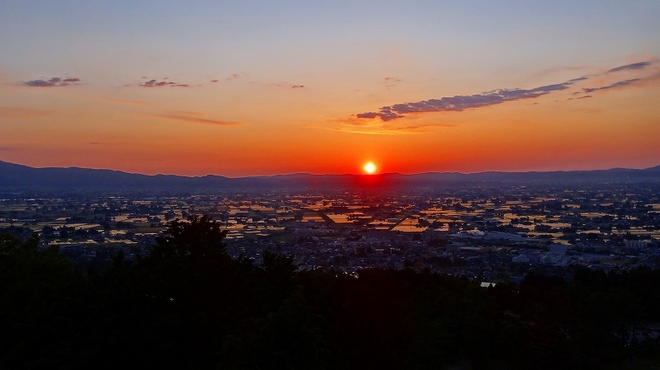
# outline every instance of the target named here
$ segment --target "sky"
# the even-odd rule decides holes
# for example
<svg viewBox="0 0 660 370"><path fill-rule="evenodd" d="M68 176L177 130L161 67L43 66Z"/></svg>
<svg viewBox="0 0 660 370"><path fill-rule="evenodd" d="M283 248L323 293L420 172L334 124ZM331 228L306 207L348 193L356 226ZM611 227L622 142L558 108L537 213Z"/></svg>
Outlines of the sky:
<svg viewBox="0 0 660 370"><path fill-rule="evenodd" d="M233 177L298 173L328 174L361 173L364 163L372 161L381 173L582 170L616 168L644 168L660 165L660 0L614 1L359 1L180 1L0 0L0 160L37 167L80 167L110 169L142 174L219 175Z"/></svg>

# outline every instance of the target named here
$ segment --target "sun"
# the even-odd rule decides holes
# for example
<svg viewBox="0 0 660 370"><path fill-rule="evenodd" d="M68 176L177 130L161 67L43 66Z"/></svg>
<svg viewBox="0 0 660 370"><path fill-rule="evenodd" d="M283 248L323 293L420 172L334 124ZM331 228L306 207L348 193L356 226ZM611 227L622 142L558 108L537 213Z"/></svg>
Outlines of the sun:
<svg viewBox="0 0 660 370"><path fill-rule="evenodd" d="M373 174L375 173L377 169L376 165L372 162L367 162L363 167L364 170L366 174Z"/></svg>

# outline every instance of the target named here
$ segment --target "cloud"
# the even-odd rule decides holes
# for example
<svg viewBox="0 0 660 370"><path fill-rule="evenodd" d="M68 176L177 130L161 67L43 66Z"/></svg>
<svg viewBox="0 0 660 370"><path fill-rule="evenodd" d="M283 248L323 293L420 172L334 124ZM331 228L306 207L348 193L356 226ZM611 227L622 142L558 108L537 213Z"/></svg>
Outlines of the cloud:
<svg viewBox="0 0 660 370"><path fill-rule="evenodd" d="M163 87L167 86L172 87L190 87L190 85L189 84L173 82L171 81L158 81L154 79L147 81L139 84L139 86L144 87ZM169 77L165 77L166 80Z"/></svg>
<svg viewBox="0 0 660 370"><path fill-rule="evenodd" d="M278 87L282 87L295 89L304 88L304 85L300 84L299 85L293 84L291 84L287 82L279 82L275 83L271 83L267 85L269 85Z"/></svg>
<svg viewBox="0 0 660 370"><path fill-rule="evenodd" d="M246 72L240 72L236 73L232 73L227 77L223 79L226 81L232 81L241 79L242 80L247 80L246 82L254 84L256 82L250 82L250 74Z"/></svg>
<svg viewBox="0 0 660 370"><path fill-rule="evenodd" d="M589 67L585 65L580 65L578 66L557 66L545 69L531 75L535 78L541 78L563 72L568 71L572 71L570 72L584 70Z"/></svg>
<svg viewBox="0 0 660 370"><path fill-rule="evenodd" d="M622 71L639 71L651 68L658 63L658 59L628 64L616 67L595 75L588 75L568 80L560 83L541 86L530 89L515 88L511 89L501 89L470 95L458 95L413 102L407 102L384 106L375 111L364 112L353 115L359 119L370 120L378 119L385 122L405 117L410 114L453 111L458 112L470 109L486 107L512 101L527 99L534 99L544 95L568 89L579 82L594 78L606 81L609 74ZM628 86L639 81L641 86L643 82L653 81L654 76L632 78L607 84L603 86L583 88L581 92L573 92L572 95L587 94L592 92ZM400 81L392 77L385 77L384 81L386 85L392 83ZM567 70L576 70L583 69L583 67L574 67ZM554 70L544 71L543 75L555 71Z"/></svg>
<svg viewBox="0 0 660 370"><path fill-rule="evenodd" d="M0 118L9 119L27 119L44 115L48 112L35 109L28 108L8 107L4 107L0 106Z"/></svg>
<svg viewBox="0 0 660 370"><path fill-rule="evenodd" d="M366 112L357 114L356 118L373 119L379 117L383 122L405 117L405 114L450 111L460 111L499 104L504 102L535 98L553 92L567 89L573 84L579 81L586 79L586 77L581 77L561 83L542 86L531 89L503 89L471 95L459 95L437 99L431 99L418 102L413 102L401 103L382 107L376 112Z"/></svg>
<svg viewBox="0 0 660 370"><path fill-rule="evenodd" d="M80 79L78 78L68 78L55 77L48 79L40 79L28 81L23 83L24 85L32 87L60 87L74 85L79 85Z"/></svg>
<svg viewBox="0 0 660 370"><path fill-rule="evenodd" d="M354 116L351 117L338 119L334 118L326 118L323 120L331 125L321 125L307 124L303 127L350 133L373 135L389 135L412 134L417 134L427 132L439 127L452 127L456 125L430 123L392 122L385 122L381 120L366 120L357 118Z"/></svg>
<svg viewBox="0 0 660 370"><path fill-rule="evenodd" d="M367 113L363 113L357 114L357 117L360 118L373 119L380 116L380 113L372 112L365 112Z"/></svg>
<svg viewBox="0 0 660 370"><path fill-rule="evenodd" d="M204 118L202 114L197 112L190 112L180 111L167 114L158 114L150 115L153 117L164 118L186 122L191 123L196 123L209 124L223 126L232 126L243 125L243 123L237 122L233 122L216 120L212 119Z"/></svg>
<svg viewBox="0 0 660 370"><path fill-rule="evenodd" d="M120 104L136 105L143 106L147 106L151 104L149 104L144 102L136 101L125 100L112 98L94 98L94 100L101 101L105 101Z"/></svg>
<svg viewBox="0 0 660 370"><path fill-rule="evenodd" d="M616 82L609 85L604 86L595 88L583 88L582 90L586 93L590 93L596 91L603 90L620 87L629 85L640 80L639 78L632 78L634 79L630 79Z"/></svg>
<svg viewBox="0 0 660 370"><path fill-rule="evenodd" d="M347 127L341 126L329 127L325 127L309 124L302 125L307 128L320 129L347 133L369 135L388 135L411 134L427 132L436 125L412 125L397 127L383 127L379 128L369 127Z"/></svg>
<svg viewBox="0 0 660 370"><path fill-rule="evenodd" d="M386 88L389 89L390 89L396 85L397 83L402 81L403 80L393 77L385 77L383 80L383 82Z"/></svg>
<svg viewBox="0 0 660 370"><path fill-rule="evenodd" d="M606 73L610 73L622 71L627 70L636 70L643 69L653 64L653 61L644 61L646 62L641 62L633 63L613 68L607 71Z"/></svg>
<svg viewBox="0 0 660 370"><path fill-rule="evenodd" d="M353 114L346 118L341 119L327 120L331 125L319 128L337 131L357 133L380 134L410 133L430 131L434 127L441 127L446 125L435 123L420 125L410 125L410 121L420 117L421 113L444 112L459 112L472 109L487 107L503 103L528 99L532 100L550 94L560 95L560 92L565 91L564 95L568 95L567 100L575 100L592 98L591 92L628 86L642 87L653 83L660 82L660 69L656 66L660 59L655 59L648 62L633 63L613 68L607 71L593 74L588 74L559 83L544 85L528 89L518 88L498 89L470 95L457 95L412 102L406 102L383 106L376 110ZM634 72L636 76L620 81L613 81L613 72L628 71ZM544 75L566 70L581 70L587 67L580 66L576 67L547 70L543 72ZM399 82L395 77L384 77L384 84ZM584 81L591 81L591 84L604 86L584 88ZM564 99L556 98L556 103ZM539 102L531 102L532 106ZM404 120L398 119L408 117Z"/></svg>
<svg viewBox="0 0 660 370"><path fill-rule="evenodd" d="M214 83L216 83L220 80L216 79L213 79L209 82Z"/></svg>

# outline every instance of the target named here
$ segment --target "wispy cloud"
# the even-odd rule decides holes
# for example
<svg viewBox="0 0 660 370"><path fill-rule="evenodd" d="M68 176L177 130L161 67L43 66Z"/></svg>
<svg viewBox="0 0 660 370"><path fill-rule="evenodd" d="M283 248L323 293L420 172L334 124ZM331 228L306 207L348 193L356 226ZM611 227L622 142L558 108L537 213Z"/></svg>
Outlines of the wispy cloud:
<svg viewBox="0 0 660 370"><path fill-rule="evenodd" d="M40 79L23 82L24 85L32 87L59 87L75 85L79 85L81 80L78 78L71 78L53 77L49 79Z"/></svg>
<svg viewBox="0 0 660 370"><path fill-rule="evenodd" d="M413 102L407 102L384 106L375 111L371 111L354 114L353 117L366 120L380 120L386 122L399 119L411 114L453 111L457 112L496 105L502 103L528 99L534 99L549 94L568 89L581 82L592 78L604 86L582 88L582 91L573 92L572 95L588 94L596 91L612 89L632 85L641 85L652 80L654 75L649 76L646 70L657 71L655 66L660 60L656 58L652 60L626 64L592 75L588 75L558 83L528 89L518 88L508 88L489 91L471 95L463 95L447 96L439 98ZM615 73L629 71L636 73L630 78L620 81L610 82ZM390 77L385 77L385 85L399 81ZM579 67L564 68L560 70L580 70L586 68L580 65ZM544 70L542 74L554 73L556 69Z"/></svg>
<svg viewBox="0 0 660 370"><path fill-rule="evenodd" d="M112 98L93 98L94 100L104 102L109 102L117 104L135 105L140 106L147 106L151 104L149 104L144 102L127 100Z"/></svg>
<svg viewBox="0 0 660 370"><path fill-rule="evenodd" d="M169 81L158 81L154 79L138 84L140 85L138 86L151 88L154 87L190 87L190 85L185 83L180 83Z"/></svg>
<svg viewBox="0 0 660 370"><path fill-rule="evenodd" d="M304 88L304 85L300 84L293 84L286 82L279 82L275 83L270 83L269 85L273 86L280 87L295 89L299 89Z"/></svg>
<svg viewBox="0 0 660 370"><path fill-rule="evenodd" d="M655 61L643 61L645 62L640 62L628 64L613 68L607 71L606 73L611 73L628 70L637 70L646 68L652 65Z"/></svg>
<svg viewBox="0 0 660 370"><path fill-rule="evenodd" d="M566 71L575 72L585 70L589 67L585 65L580 65L578 66L556 66L545 69L533 74L532 77L537 78L541 78L559 73L566 72Z"/></svg>
<svg viewBox="0 0 660 370"><path fill-rule="evenodd" d="M583 88L582 90L586 93L590 93L595 91L604 90L620 87L626 86L641 80L638 78L634 78L632 79L631 79L620 81L607 85L601 87L591 88Z"/></svg>
<svg viewBox="0 0 660 370"><path fill-rule="evenodd" d="M30 108L8 107L4 107L0 106L0 118L9 119L27 119L42 116L48 113L45 111Z"/></svg>
<svg viewBox="0 0 660 370"><path fill-rule="evenodd" d="M390 89L396 85L397 83L402 81L401 79L393 77L385 77L383 80L383 82L386 88L389 89Z"/></svg>
<svg viewBox="0 0 660 370"><path fill-rule="evenodd" d="M416 134L423 133L439 127L452 127L455 125L439 124L400 122L386 122L378 119L370 120L360 119L353 116L348 118L338 119L329 118L323 119L330 125L323 125L307 124L303 126L307 128L322 129L326 130L369 135L387 135Z"/></svg>
<svg viewBox="0 0 660 370"><path fill-rule="evenodd" d="M310 124L305 124L304 127L308 128L328 130L354 134L371 135L390 135L409 134L420 133L428 131L427 129L431 128L431 125L411 125L403 127L381 127L383 128L368 127L333 126L328 127Z"/></svg>
<svg viewBox="0 0 660 370"><path fill-rule="evenodd" d="M370 112L360 113L355 116L358 118L371 119L380 118L383 122L405 117L406 114L451 111L460 111L499 104L504 102L535 98L553 92L567 89L576 82L586 79L586 77L581 77L556 84L542 86L531 89L503 89L471 95L459 95L437 99L432 99L416 102L410 102L381 107L377 112Z"/></svg>
<svg viewBox="0 0 660 370"><path fill-rule="evenodd" d="M197 112L191 112L179 111L166 114L154 114L150 116L154 117L170 119L190 123L205 124L209 124L221 126L233 126L244 125L240 122L235 122L216 120L214 119L204 118L202 114Z"/></svg>

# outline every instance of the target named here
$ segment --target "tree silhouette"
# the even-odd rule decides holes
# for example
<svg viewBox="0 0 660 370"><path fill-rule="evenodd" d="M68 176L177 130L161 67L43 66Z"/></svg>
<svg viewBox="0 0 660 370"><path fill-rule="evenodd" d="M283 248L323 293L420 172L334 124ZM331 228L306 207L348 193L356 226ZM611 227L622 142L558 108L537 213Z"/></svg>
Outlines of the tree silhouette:
<svg viewBox="0 0 660 370"><path fill-rule="evenodd" d="M71 261L66 259L54 248L43 251L37 249L39 238L35 235L24 241L10 234L0 234L0 329L0 368L21 368L40 367L49 364L55 367L78 364L86 354L83 349L77 353L74 349L89 334L84 324L86 310L89 306L89 299L93 294L82 277L74 271Z"/></svg>

